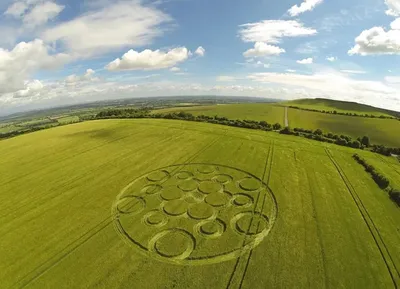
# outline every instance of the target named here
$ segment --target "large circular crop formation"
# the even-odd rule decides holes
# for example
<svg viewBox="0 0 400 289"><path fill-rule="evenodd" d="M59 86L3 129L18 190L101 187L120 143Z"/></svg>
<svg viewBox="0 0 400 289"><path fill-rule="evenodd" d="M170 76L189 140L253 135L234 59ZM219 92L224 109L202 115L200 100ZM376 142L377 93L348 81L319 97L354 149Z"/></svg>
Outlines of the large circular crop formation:
<svg viewBox="0 0 400 289"><path fill-rule="evenodd" d="M261 180L253 175L238 169L220 165L206 164L184 164L170 166L150 172L135 180L126 187L117 197L112 208L114 223L121 236L139 251L153 258L163 261L179 264L203 264L220 262L236 258L257 246L268 234L272 228L277 214L277 207L273 194Z"/></svg>

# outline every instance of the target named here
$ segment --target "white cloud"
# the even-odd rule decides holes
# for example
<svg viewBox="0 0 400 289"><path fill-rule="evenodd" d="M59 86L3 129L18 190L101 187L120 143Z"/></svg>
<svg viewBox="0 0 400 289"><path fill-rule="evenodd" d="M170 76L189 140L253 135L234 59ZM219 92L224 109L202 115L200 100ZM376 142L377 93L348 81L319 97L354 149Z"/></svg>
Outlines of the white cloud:
<svg viewBox="0 0 400 289"><path fill-rule="evenodd" d="M223 76L218 76L216 80L218 82L232 82L236 80L237 78L232 76L228 76L222 75Z"/></svg>
<svg viewBox="0 0 400 289"><path fill-rule="evenodd" d="M42 25L55 18L65 7L66 6L59 5L55 3L51 2L48 1L35 6L34 7L31 11L24 16L23 19L24 24L28 25L31 27Z"/></svg>
<svg viewBox="0 0 400 289"><path fill-rule="evenodd" d="M179 72L181 69L178 67L173 67L169 70L172 72Z"/></svg>
<svg viewBox="0 0 400 289"><path fill-rule="evenodd" d="M10 15L16 18L22 17L22 16L28 8L28 5L25 3L21 1L17 2L16 2L9 6L7 10L6 10L4 14L6 15Z"/></svg>
<svg viewBox="0 0 400 289"><path fill-rule="evenodd" d="M296 5L292 6L288 11L288 13L292 16L297 16L307 11L312 11L315 7L323 2L323 0L303 0L305 1L301 3L300 6Z"/></svg>
<svg viewBox="0 0 400 289"><path fill-rule="evenodd" d="M392 84L400 84L400 76L387 76L384 78L387 83Z"/></svg>
<svg viewBox="0 0 400 289"><path fill-rule="evenodd" d="M15 98L34 97L39 95L44 86L43 85L39 80L35 80L31 82L27 82L25 85L25 89L15 92L13 96Z"/></svg>
<svg viewBox="0 0 400 289"><path fill-rule="evenodd" d="M295 61L299 64L312 64L313 62L313 58L308 58L304 59Z"/></svg>
<svg viewBox="0 0 400 289"><path fill-rule="evenodd" d="M338 59L337 58L332 56L333 57L328 57L325 59L331 62L334 62Z"/></svg>
<svg viewBox="0 0 400 289"><path fill-rule="evenodd" d="M396 30L400 30L400 18L398 18L392 22L391 25L391 29Z"/></svg>
<svg viewBox="0 0 400 289"><path fill-rule="evenodd" d="M297 70L290 69L286 69L286 72L293 73L297 72L295 71Z"/></svg>
<svg viewBox="0 0 400 289"><path fill-rule="evenodd" d="M148 81L141 83L134 79L132 84L121 83L105 79L99 82L82 82L73 86L68 86L65 81L45 82L42 91L34 96L14 99L12 94L0 98L0 114L8 114L17 110L59 106L63 105L81 103L107 99L116 99L138 97L160 96L215 95L250 96L265 97L286 99L322 97L327 98L333 98L338 97L343 100L356 101L363 103L400 110L400 100L399 89L392 88L387 82L353 80L343 73L319 73L308 75L268 73L264 74L253 74L247 77L255 82L246 85L234 83L219 83L215 85L206 85L198 83L163 81ZM241 80L244 78L230 76L230 81Z"/></svg>
<svg viewBox="0 0 400 289"><path fill-rule="evenodd" d="M201 57L202 57L204 56L206 51L205 50L202 46L201 46L197 48L195 52L195 54Z"/></svg>
<svg viewBox="0 0 400 289"><path fill-rule="evenodd" d="M0 48L0 93L14 92L25 89L25 80L30 78L31 74L41 69L50 69L62 66L72 58L65 54L50 54L49 49L42 41L38 39L27 43L25 42L18 43L12 50L5 50Z"/></svg>
<svg viewBox="0 0 400 289"><path fill-rule="evenodd" d="M347 52L351 55L359 54L363 56L367 55L378 54L400 54L400 30L397 29L399 24L398 19L391 23L391 27L392 29L387 31L382 27L374 27L368 30L364 30L355 40L355 46Z"/></svg>
<svg viewBox="0 0 400 289"><path fill-rule="evenodd" d="M65 82L70 85L74 85L80 82L94 81L98 81L99 79L96 77L94 77L95 71L91 69L87 69L85 74L81 76L78 76L74 74L73 75L69 75L66 79Z"/></svg>
<svg viewBox="0 0 400 289"><path fill-rule="evenodd" d="M159 50L154 51L147 49L141 52L130 50L123 55L121 59L118 58L107 65L106 68L111 71L130 70L151 70L162 69L172 67L179 63L184 61L188 59L190 53L188 49L184 47L178 47L166 52Z"/></svg>
<svg viewBox="0 0 400 289"><path fill-rule="evenodd" d="M312 28L304 27L304 25L296 20L265 20L260 22L241 25L241 29L239 32L241 39L245 42L262 42L275 44L280 42L281 38L286 37L293 37L308 36L317 34L316 30Z"/></svg>
<svg viewBox="0 0 400 289"><path fill-rule="evenodd" d="M9 6L4 14L9 15L22 20L25 25L30 29L44 24L53 19L57 16L64 10L65 6L58 4L51 0L44 1L40 0L22 0L16 2Z"/></svg>
<svg viewBox="0 0 400 289"><path fill-rule="evenodd" d="M89 56L96 55L126 47L138 47L150 44L154 38L163 35L164 29L160 26L172 20L170 16L153 6L144 6L140 1L131 0L129 1L110 1L97 10L91 11L70 21L59 24L52 28L45 30L42 35L43 40L50 42L59 41L67 51L72 52L81 56Z"/></svg>
<svg viewBox="0 0 400 289"><path fill-rule="evenodd" d="M253 49L250 49L243 53L244 57L258 57L274 55L278 55L282 53L285 53L285 50L277 46L267 44L263 42L256 42Z"/></svg>
<svg viewBox="0 0 400 289"><path fill-rule="evenodd" d="M400 1L398 0L385 0L385 2L389 9L386 12L387 15L394 16L400 16Z"/></svg>
<svg viewBox="0 0 400 289"><path fill-rule="evenodd" d="M259 67L268 68L270 67L270 64L266 64L260 61L256 61L258 62L255 64L255 67Z"/></svg>
<svg viewBox="0 0 400 289"><path fill-rule="evenodd" d="M366 74L366 71L358 70L339 70L342 72L348 74Z"/></svg>

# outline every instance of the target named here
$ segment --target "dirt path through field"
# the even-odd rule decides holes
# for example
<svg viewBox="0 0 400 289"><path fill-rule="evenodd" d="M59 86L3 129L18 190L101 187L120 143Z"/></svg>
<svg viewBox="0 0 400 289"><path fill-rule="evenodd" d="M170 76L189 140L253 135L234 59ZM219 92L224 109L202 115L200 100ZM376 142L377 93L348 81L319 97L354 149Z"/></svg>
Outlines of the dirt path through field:
<svg viewBox="0 0 400 289"><path fill-rule="evenodd" d="M288 117L288 109L289 108L285 107L285 127L288 127L289 126Z"/></svg>

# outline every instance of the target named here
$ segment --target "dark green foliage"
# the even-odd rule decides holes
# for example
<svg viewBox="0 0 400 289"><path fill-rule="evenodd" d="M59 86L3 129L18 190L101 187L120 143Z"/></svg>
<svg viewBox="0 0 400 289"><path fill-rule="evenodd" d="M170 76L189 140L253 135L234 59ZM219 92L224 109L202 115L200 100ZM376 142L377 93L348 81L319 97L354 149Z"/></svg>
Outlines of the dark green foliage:
<svg viewBox="0 0 400 289"><path fill-rule="evenodd" d="M321 136L323 133L324 132L320 129L316 129L314 132L315 135L317 135Z"/></svg>
<svg viewBox="0 0 400 289"><path fill-rule="evenodd" d="M280 131L280 134L292 135L295 133L288 127L286 127Z"/></svg>
<svg viewBox="0 0 400 289"><path fill-rule="evenodd" d="M399 206L400 206L400 190L398 190L392 189L389 194L390 198Z"/></svg>
<svg viewBox="0 0 400 289"><path fill-rule="evenodd" d="M276 130L280 130L282 128L281 124L277 123L276 122L273 126L273 129Z"/></svg>
<svg viewBox="0 0 400 289"><path fill-rule="evenodd" d="M384 189L388 187L390 182L389 181L387 178L375 170L375 168L367 163L363 158L356 154L354 154L353 157L357 162L364 166L365 170L369 173L370 173L374 181L378 184L380 188Z"/></svg>
<svg viewBox="0 0 400 289"><path fill-rule="evenodd" d="M396 155L400 155L400 148L389 148L382 145L372 145L372 151L386 156Z"/></svg>
<svg viewBox="0 0 400 289"><path fill-rule="evenodd" d="M361 143L357 140L356 140L351 143L351 147L359 149L360 147L361 149Z"/></svg>
<svg viewBox="0 0 400 289"><path fill-rule="evenodd" d="M365 147L369 147L370 145L370 140L368 136L363 136L363 138L361 140L361 145L362 143Z"/></svg>

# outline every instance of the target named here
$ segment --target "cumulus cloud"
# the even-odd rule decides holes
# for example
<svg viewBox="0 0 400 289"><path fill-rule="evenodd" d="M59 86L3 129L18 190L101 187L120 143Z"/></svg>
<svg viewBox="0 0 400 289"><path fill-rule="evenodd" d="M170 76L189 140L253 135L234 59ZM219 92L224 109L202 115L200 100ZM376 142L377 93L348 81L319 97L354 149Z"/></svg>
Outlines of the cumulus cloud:
<svg viewBox="0 0 400 289"><path fill-rule="evenodd" d="M323 2L323 0L303 0L305 1L301 3L300 6L296 5L292 6L288 11L288 12L290 16L297 16L307 11L311 11L317 6Z"/></svg>
<svg viewBox="0 0 400 289"><path fill-rule="evenodd" d="M195 54L201 57L202 57L204 56L206 51L205 50L202 46L201 46L197 48L195 52Z"/></svg>
<svg viewBox="0 0 400 289"><path fill-rule="evenodd" d="M250 49L243 53L244 56L248 58L251 57L258 57L274 55L278 55L282 53L285 53L285 50L277 46L267 44L263 42L256 42L253 49Z"/></svg>
<svg viewBox="0 0 400 289"><path fill-rule="evenodd" d="M28 4L22 1L17 1L19 2L15 2L11 5L8 8L5 12L4 14L6 15L10 15L16 18L18 18L22 17L22 16L28 8Z"/></svg>
<svg viewBox="0 0 400 289"><path fill-rule="evenodd" d="M138 47L150 44L155 38L162 35L165 30L160 26L173 20L172 18L160 10L153 6L145 6L139 1L111 1L101 7L89 12L70 21L59 24L44 31L42 37L45 41L52 42L57 41L61 42L68 51L83 56L89 56L96 55L111 51L125 47Z"/></svg>
<svg viewBox="0 0 400 289"><path fill-rule="evenodd" d="M398 18L392 22L391 25L391 29L396 30L400 30L400 18Z"/></svg>
<svg viewBox="0 0 400 289"><path fill-rule="evenodd" d="M22 20L25 25L31 28L42 25L55 18L64 10L65 6L56 3L50 0L46 1L28 0L24 0L22 1L18 1L9 6L4 14L9 15Z"/></svg>
<svg viewBox="0 0 400 289"><path fill-rule="evenodd" d="M67 84L72 85L76 84L80 82L95 81L100 80L96 77L94 77L95 71L91 69L87 69L85 74L80 76L74 74L67 77L65 81Z"/></svg>
<svg viewBox="0 0 400 289"><path fill-rule="evenodd" d="M304 27L303 23L301 23L296 20L265 20L260 22L241 25L241 29L239 32L241 39L245 42L262 42L275 44L280 42L283 37L293 37L308 36L317 34L317 30L312 28Z"/></svg>
<svg viewBox="0 0 400 289"><path fill-rule="evenodd" d="M337 58L332 56L333 57L328 57L325 59L331 62L334 62L338 59Z"/></svg>
<svg viewBox="0 0 400 289"><path fill-rule="evenodd" d="M355 40L355 46L347 52L351 55L359 54L363 56L375 54L400 54L400 31L399 27L400 23L398 19L397 19L391 23L391 29L387 31L382 27L374 27L370 29L363 31Z"/></svg>
<svg viewBox="0 0 400 289"><path fill-rule="evenodd" d="M59 5L55 3L51 2L45 2L35 6L32 10L23 17L23 22L27 25L31 26L32 27L42 25L55 18L60 12L64 10L65 6Z"/></svg>
<svg viewBox="0 0 400 289"><path fill-rule="evenodd" d="M190 52L186 47L178 47L180 48L175 48L166 52L165 51L157 50L154 51L147 49L141 52L130 50L121 57L116 59L107 65L106 68L111 71L132 70L153 70L169 68L174 66L181 62L185 61L189 58Z"/></svg>
<svg viewBox="0 0 400 289"><path fill-rule="evenodd" d="M26 81L25 88L26 89L20 90L14 93L14 98L18 98L33 97L38 96L43 88L44 87L42 83L38 80L33 80L35 81L27 82Z"/></svg>
<svg viewBox="0 0 400 289"><path fill-rule="evenodd" d="M387 15L394 16L400 16L400 0L385 0L385 2L389 9L386 12Z"/></svg>
<svg viewBox="0 0 400 289"><path fill-rule="evenodd" d="M293 73L297 72L295 71L297 70L290 69L286 69L286 72Z"/></svg>
<svg viewBox="0 0 400 289"><path fill-rule="evenodd" d="M270 55L278 55L285 52L285 50L277 46L270 44L275 44L280 43L281 39L285 37L296 37L314 35L318 32L315 29L306 27L301 23L295 20L291 20L287 21L283 20L265 20L260 22L244 24L240 26L239 35L244 42L255 42L254 48L248 50L242 54L246 57L256 57Z"/></svg>
<svg viewBox="0 0 400 289"><path fill-rule="evenodd" d="M313 58L308 58L304 59L295 61L299 64L312 64L313 62Z"/></svg>
<svg viewBox="0 0 400 289"><path fill-rule="evenodd" d="M169 70L172 72L179 72L181 69L178 67L173 67Z"/></svg>
<svg viewBox="0 0 400 289"><path fill-rule="evenodd" d="M52 69L61 66L70 60L70 56L63 54L49 54L50 49L39 39L29 42L22 42L18 44L11 50L0 49L0 93L14 92L18 90L25 89L25 80L30 78L31 74L40 69Z"/></svg>

